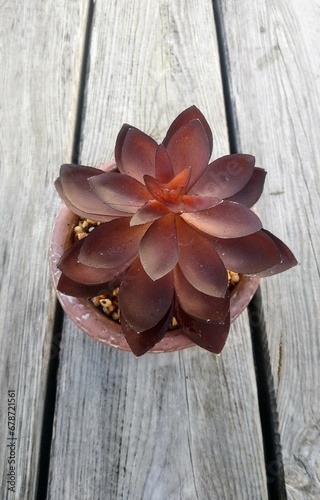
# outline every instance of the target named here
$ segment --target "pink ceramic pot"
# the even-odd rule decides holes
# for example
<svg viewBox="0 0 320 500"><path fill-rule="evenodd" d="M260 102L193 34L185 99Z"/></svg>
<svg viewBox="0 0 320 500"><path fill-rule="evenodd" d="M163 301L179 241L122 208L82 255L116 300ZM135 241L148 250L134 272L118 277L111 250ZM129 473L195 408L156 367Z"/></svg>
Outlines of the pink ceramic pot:
<svg viewBox="0 0 320 500"><path fill-rule="evenodd" d="M77 326L92 338L112 347L126 351L131 351L122 332L120 324L110 319L93 305L90 300L77 298L65 295L57 291L58 298L65 312L74 322ZM52 234L49 256L50 267L55 289L61 274L57 267L57 263L67 247L69 246L73 227L77 224L79 217L71 212L66 206L63 206L57 216L55 222ZM231 322L233 322L247 306L256 291L261 278L244 276L233 290L231 296L231 303L230 307L231 317ZM156 353L167 352L184 349L195 345L192 341L185 336L180 329L167 332L163 339L148 352ZM108 170L115 164L110 164L103 169Z"/></svg>

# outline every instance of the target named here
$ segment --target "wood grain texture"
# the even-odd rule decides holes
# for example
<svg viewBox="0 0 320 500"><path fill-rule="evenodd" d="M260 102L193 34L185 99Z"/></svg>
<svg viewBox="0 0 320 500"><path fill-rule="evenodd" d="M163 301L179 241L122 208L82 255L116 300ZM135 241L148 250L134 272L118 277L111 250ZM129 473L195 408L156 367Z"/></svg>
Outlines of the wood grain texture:
<svg viewBox="0 0 320 500"><path fill-rule="evenodd" d="M264 281L262 289L274 380L276 387L287 491L290 499L320 498L320 390L319 283L320 145L319 139L320 121L320 53L319 36L320 14L318 1L310 1L307 6L298 1L266 2L262 0L253 3L221 1L232 97L237 123L239 150L256 155L258 163L268 169L266 188L259 207L265 227L274 232L291 247L301 264L284 275L279 275Z"/></svg>
<svg viewBox="0 0 320 500"><path fill-rule="evenodd" d="M129 500L224 499L236 498L267 499L266 482L251 347L247 318L244 314L233 327L223 354L217 357L197 348L164 355L149 355L136 359L132 354L116 351L94 342L66 321L63 336L54 431L51 455L48 499L72 498L76 500L131 498ZM214 131L215 155L228 153L227 134L214 22L211 2L124 1L110 2L96 1L86 89L81 148L81 161L85 164L99 165L111 159L116 135L123 122L130 122L161 141L169 123L184 108L194 103L206 114Z"/></svg>
<svg viewBox="0 0 320 500"><path fill-rule="evenodd" d="M0 29L0 83L1 93L0 116L0 171L1 235L0 322L1 326L0 341L0 429L2 446L0 452L1 498L34 498L37 481L39 450L54 311L55 299L48 273L47 257L49 236L55 213L59 204L52 184L59 161L70 159L76 107L76 92L79 81L82 32L86 13L85 2L74 1L46 2L35 1L26 3L12 1L1 2ZM16 481L15 493L9 492L7 482L9 450L7 446L9 434L7 402L8 390L16 391L16 409L15 434L17 438L15 453Z"/></svg>

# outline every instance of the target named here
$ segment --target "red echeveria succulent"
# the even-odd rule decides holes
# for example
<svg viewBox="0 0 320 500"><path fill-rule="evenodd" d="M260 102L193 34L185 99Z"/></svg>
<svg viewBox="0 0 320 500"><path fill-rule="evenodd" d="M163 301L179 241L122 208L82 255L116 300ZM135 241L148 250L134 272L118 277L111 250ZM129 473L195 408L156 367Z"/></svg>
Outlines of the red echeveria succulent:
<svg viewBox="0 0 320 500"><path fill-rule="evenodd" d="M250 209L262 194L266 171L255 167L254 157L246 154L227 155L209 163L212 151L212 134L206 119L196 107L192 106L180 114L171 125L162 144L158 145L153 139L134 127L124 124L118 135L115 150L116 170L105 172L91 167L75 165L62 165L56 188L66 204L76 215L102 222L86 238L74 243L64 254L57 265L62 272L58 287L61 292L78 297L93 297L120 286L119 297L122 330L133 352L137 355L145 353L163 337L174 314L179 326L192 341L211 352L219 353L225 342L230 326L228 277L227 269L243 274L267 276L283 271L297 264L294 256L284 243L263 228L258 216Z"/></svg>

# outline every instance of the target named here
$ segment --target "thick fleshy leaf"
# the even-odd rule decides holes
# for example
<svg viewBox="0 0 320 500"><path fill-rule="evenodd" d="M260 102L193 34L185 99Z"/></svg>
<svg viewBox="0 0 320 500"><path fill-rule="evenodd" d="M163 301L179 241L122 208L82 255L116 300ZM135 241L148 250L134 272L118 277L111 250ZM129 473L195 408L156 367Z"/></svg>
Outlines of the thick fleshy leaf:
<svg viewBox="0 0 320 500"><path fill-rule="evenodd" d="M150 200L143 205L132 217L130 223L131 226L148 223L158 219L170 213L169 209L164 205L156 200Z"/></svg>
<svg viewBox="0 0 320 500"><path fill-rule="evenodd" d="M280 262L281 258L280 253L277 246L269 236L262 230L244 237L225 239L208 236L207 239L213 246L225 265L227 269L243 274L254 274L262 271Z"/></svg>
<svg viewBox="0 0 320 500"><path fill-rule="evenodd" d="M158 181L164 183L168 182L174 177L174 173L172 167L170 158L167 152L165 147L161 144L157 148L156 154L155 165L155 176Z"/></svg>
<svg viewBox="0 0 320 500"><path fill-rule="evenodd" d="M242 237L255 232L259 231L262 227L259 217L248 208L235 202L227 201L222 201L221 203L210 209L194 213L183 213L181 216L184 220L191 224L199 230L211 235L221 238L235 238Z"/></svg>
<svg viewBox="0 0 320 500"><path fill-rule="evenodd" d="M116 218L122 217L125 215L123 213L117 212L117 216L113 215L114 216L109 216L98 214L92 214L88 212L85 212L80 209L72 204L64 194L59 177L55 182L55 186L58 193L64 202L67 207L75 214L82 218L88 218L95 221L103 222L107 222L112 220Z"/></svg>
<svg viewBox="0 0 320 500"><path fill-rule="evenodd" d="M125 124L121 129L118 135L115 148L115 159L120 172L127 174L142 182L143 180L143 175L148 174L154 176L155 174L155 158L158 145L153 139L138 129Z"/></svg>
<svg viewBox="0 0 320 500"><path fill-rule="evenodd" d="M170 157L174 173L176 175L187 167L192 167L191 173L190 186L201 176L208 164L211 154L209 142L205 131L201 123L198 119L195 119L178 129L175 133L169 140L167 146L167 151Z"/></svg>
<svg viewBox="0 0 320 500"><path fill-rule="evenodd" d="M151 198L151 196L145 185L141 183L134 178L124 174L113 172L107 172L89 179L89 184L102 202L113 208L122 212L133 213L135 212Z"/></svg>
<svg viewBox="0 0 320 500"><path fill-rule="evenodd" d="M217 297L225 297L228 283L227 276L227 272L222 261L210 244L202 235L185 222L178 216L176 222L178 234L179 248L179 265L183 274L193 287L206 294Z"/></svg>
<svg viewBox="0 0 320 500"><path fill-rule="evenodd" d="M158 280L154 281L147 275L139 259L137 259L130 267L126 273L120 286L119 297L120 310L128 323L137 333L145 331L150 329L159 323L164 317L173 301L173 297L174 289L172 272L166 275Z"/></svg>
<svg viewBox="0 0 320 500"><path fill-rule="evenodd" d="M229 311L230 303L229 297L213 297L203 293L194 288L188 281L183 274L179 266L177 265L174 270L174 280L176 296L178 301L182 308L188 315L209 322L220 322L224 321Z"/></svg>
<svg viewBox="0 0 320 500"><path fill-rule="evenodd" d="M234 154L221 157L210 163L202 175L194 185L190 191L190 194L197 194L203 196L210 196L222 199L232 196L243 188L248 182L252 175L254 169L255 159L253 156L245 154Z"/></svg>
<svg viewBox="0 0 320 500"><path fill-rule="evenodd" d="M186 195L182 197L182 200L184 204L184 211L187 212L196 212L211 208L221 202L221 200L217 198L205 197L203 197L195 195L194 196L190 195Z"/></svg>
<svg viewBox="0 0 320 500"><path fill-rule="evenodd" d="M175 314L179 327L183 330L184 334L199 346L213 353L218 354L221 352L224 346L229 332L230 324L230 314L228 314L224 322L220 323L208 323L192 317L185 313L179 304L177 304Z"/></svg>
<svg viewBox="0 0 320 500"><path fill-rule="evenodd" d="M57 266L66 276L76 282L88 285L94 285L108 282L125 271L128 266L132 263L132 258L125 262L120 266L111 269L90 267L83 264L78 261L79 254L85 240L83 239L71 245L64 253L58 263Z"/></svg>
<svg viewBox="0 0 320 500"><path fill-rule="evenodd" d="M69 278L66 275L62 274L58 281L57 290L64 294L80 298L91 298L111 291L118 286L117 280L113 280L110 282L102 284L90 285L81 284L74 281Z"/></svg>
<svg viewBox="0 0 320 500"><path fill-rule="evenodd" d="M147 330L143 332L137 333L130 325L126 320L122 312L121 317L121 327L125 337L132 351L136 356L140 356L144 354L157 344L165 335L169 327L172 317L173 311L173 307L171 306L165 316L160 320L158 324Z"/></svg>
<svg viewBox="0 0 320 500"><path fill-rule="evenodd" d="M255 167L252 175L250 179L246 185L238 192L234 195L227 199L230 201L234 201L244 205L250 208L257 202L261 195L263 191L265 179L267 173L264 169Z"/></svg>
<svg viewBox="0 0 320 500"><path fill-rule="evenodd" d="M208 123L204 116L198 108L194 105L181 112L178 116L177 116L170 126L163 142L164 145L167 146L170 140L175 133L183 126L189 122L193 120L198 119L201 123L206 133L209 144L210 150L210 155L211 155L213 144L212 132Z"/></svg>
<svg viewBox="0 0 320 500"><path fill-rule="evenodd" d="M139 247L139 253L142 264L146 272L152 280L157 280L171 271L176 264L179 258L179 244L178 246L175 218L174 214L169 214L152 223L151 225L142 238Z"/></svg>
<svg viewBox="0 0 320 500"><path fill-rule="evenodd" d="M255 273L256 276L265 277L271 276L285 271L298 264L296 259L291 251L282 241L270 232L264 229L262 231L271 238L276 245L280 253L281 257L281 262L266 270L260 273Z"/></svg>
<svg viewBox="0 0 320 500"><path fill-rule="evenodd" d="M135 255L138 253L138 246L143 235L149 226L148 225L130 226L130 218L123 218L102 224L94 229L84 240L78 259L82 264L96 268L102 268L111 269L116 268L124 264Z"/></svg>
<svg viewBox="0 0 320 500"><path fill-rule="evenodd" d="M94 214L105 216L123 216L126 215L107 206L97 195L90 186L89 179L92 177L98 177L105 174L101 170L96 168L69 164L61 165L60 172L60 185L62 189L62 196L65 202L67 199L73 206L79 209L88 217Z"/></svg>

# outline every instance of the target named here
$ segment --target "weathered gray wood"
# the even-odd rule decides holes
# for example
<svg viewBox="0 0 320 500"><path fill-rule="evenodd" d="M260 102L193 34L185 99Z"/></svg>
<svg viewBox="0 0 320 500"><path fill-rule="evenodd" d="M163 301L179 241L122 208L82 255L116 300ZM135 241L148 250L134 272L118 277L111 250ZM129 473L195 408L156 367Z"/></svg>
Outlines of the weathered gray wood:
<svg viewBox="0 0 320 500"><path fill-rule="evenodd" d="M35 494L44 403L53 321L55 299L48 273L47 257L49 236L58 202L52 185L58 161L70 160L76 107L76 93L79 81L81 52L86 15L86 2L74 1L26 2L14 1L0 3L0 86L1 90L0 119L0 163L1 242L0 317L1 330L0 337L0 420L1 448L0 452L1 498L33 499ZM11 457L14 461L9 464L8 390L14 390L16 404L15 427L15 448ZM15 493L9 491L7 482L10 465L15 467Z"/></svg>
<svg viewBox="0 0 320 500"><path fill-rule="evenodd" d="M223 354L220 358L195 348L181 352L162 355L146 355L138 360L131 354L116 351L94 342L66 321L63 335L53 442L52 446L48 499L112 499L123 498L153 500L174 499L227 499L234 498L267 499L266 481L248 322L245 315L237 321ZM227 135L212 7L211 2L184 1L158 2L117 0L112 2L96 1L81 148L81 162L99 165L111 159L116 135L123 122L130 122L161 141L168 125L178 112L195 102L203 111L214 128L215 155L228 153Z"/></svg>
<svg viewBox="0 0 320 500"><path fill-rule="evenodd" d="M240 151L257 155L258 164L267 168L268 174L265 193L258 207L266 226L292 247L301 265L285 274L265 280L262 288L273 373L277 395L288 498L320 498L320 380L319 361L320 357L319 316L319 252L320 246L319 231L320 143L319 139L320 121L319 105L320 87L320 51L319 36L320 14L318 1L311 1L305 4L297 0L277 2L260 0L255 2L222 1L232 95L237 121ZM270 477L274 470L270 463Z"/></svg>

